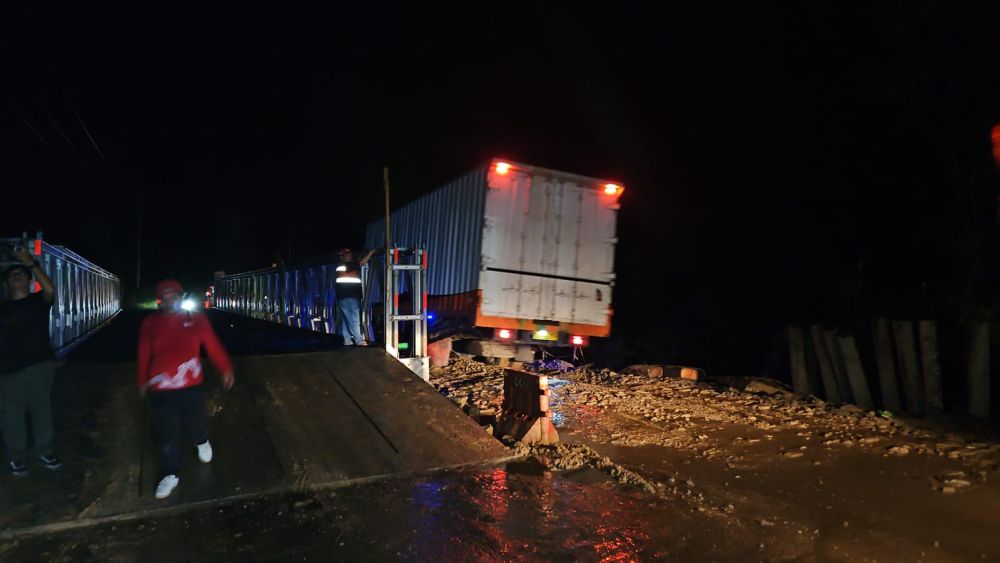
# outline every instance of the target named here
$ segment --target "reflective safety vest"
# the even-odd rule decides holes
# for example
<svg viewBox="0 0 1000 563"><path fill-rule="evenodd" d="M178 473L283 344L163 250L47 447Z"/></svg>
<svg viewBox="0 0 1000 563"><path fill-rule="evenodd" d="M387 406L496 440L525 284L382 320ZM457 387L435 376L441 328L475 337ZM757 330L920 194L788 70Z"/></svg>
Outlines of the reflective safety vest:
<svg viewBox="0 0 1000 563"><path fill-rule="evenodd" d="M336 284L343 284L348 283L355 284L360 284L361 281L358 261L351 261L353 262L341 263L336 268Z"/></svg>

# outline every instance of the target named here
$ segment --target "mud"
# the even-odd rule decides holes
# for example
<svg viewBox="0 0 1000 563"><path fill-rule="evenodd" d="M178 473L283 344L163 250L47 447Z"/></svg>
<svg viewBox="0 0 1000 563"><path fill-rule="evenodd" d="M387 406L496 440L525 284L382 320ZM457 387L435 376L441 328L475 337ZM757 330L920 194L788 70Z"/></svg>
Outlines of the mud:
<svg viewBox="0 0 1000 563"><path fill-rule="evenodd" d="M830 405L813 397L797 397L779 382L742 378L742 389L711 381L693 381L586 368L549 374L550 404L565 448L572 450L584 444L595 458L639 476L660 498L683 498L698 511L724 522L730 534L759 538L776 559L919 560L1000 560L1000 488L996 479L1000 445L995 435L965 431L947 423L866 412L853 406ZM499 411L502 391L502 369L458 357L447 367L434 370L431 382L447 396L486 411Z"/></svg>
<svg viewBox="0 0 1000 563"><path fill-rule="evenodd" d="M100 468L110 437L96 429L111 424L110 395L120 392L98 364L86 363L64 373L80 373L79 380L67 378L59 392L65 410L61 428L68 464L61 473L33 475L21 483L3 476L4 531L0 532L0 561L248 561L287 560L544 561L671 560L692 561L1000 561L1000 481L996 478L1000 442L992 435L967 431L936 421L884 416L792 395L780 383L761 380L736 388L714 381L698 382L586 368L550 375L551 404L563 443L549 447L512 443L510 453L519 459L508 464L374 478L362 484L294 486L282 491L247 494L214 502L150 503L141 510L93 519L87 505L101 500ZM448 367L433 370L431 385L484 424L499 414L503 369L457 356ZM235 328L231 338L249 330L253 341L267 342L266 327ZM213 409L213 424L220 424L232 409ZM60 525L33 527L31 522L56 518ZM286 331L292 350L304 346Z"/></svg>

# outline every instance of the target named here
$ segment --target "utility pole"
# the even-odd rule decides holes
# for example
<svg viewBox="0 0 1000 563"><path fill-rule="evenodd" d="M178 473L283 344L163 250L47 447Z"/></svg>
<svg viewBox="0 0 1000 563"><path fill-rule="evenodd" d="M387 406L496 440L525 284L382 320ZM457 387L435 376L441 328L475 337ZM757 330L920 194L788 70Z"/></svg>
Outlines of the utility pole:
<svg viewBox="0 0 1000 563"><path fill-rule="evenodd" d="M389 182L388 167L384 165L383 174L383 178L385 197L385 210L386 216L385 220L386 234L385 240L386 250L386 254L388 254L391 243L390 232L390 213L389 192L390 188Z"/></svg>
<svg viewBox="0 0 1000 563"><path fill-rule="evenodd" d="M136 283L136 289L139 290L141 283L141 240L142 218L142 195L141 191L137 191L137 246Z"/></svg>
<svg viewBox="0 0 1000 563"><path fill-rule="evenodd" d="M383 258L383 263L385 268L382 283L382 288L384 297L383 306L383 339L386 350L390 350L396 344L390 342L390 325L391 311L390 306L394 289L390 285L393 279L390 251L391 244L390 231L389 177L388 172L388 167L384 165L383 172L383 184L385 196L385 252Z"/></svg>

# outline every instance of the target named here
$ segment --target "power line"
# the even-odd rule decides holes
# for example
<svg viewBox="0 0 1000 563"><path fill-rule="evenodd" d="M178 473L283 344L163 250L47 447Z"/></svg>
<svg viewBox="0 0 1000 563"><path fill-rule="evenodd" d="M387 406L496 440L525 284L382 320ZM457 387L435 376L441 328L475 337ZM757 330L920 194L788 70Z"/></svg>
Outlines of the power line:
<svg viewBox="0 0 1000 563"><path fill-rule="evenodd" d="M4 98L10 108L19 118L24 124L45 147L53 157L62 160L52 148L50 144L46 141L38 131L18 109L8 97L4 95Z"/></svg>
<svg viewBox="0 0 1000 563"><path fill-rule="evenodd" d="M87 165L87 161L62 129L56 122L43 103L39 99L38 103L42 110L46 115L51 123L61 135L73 151L84 164Z"/></svg>
<svg viewBox="0 0 1000 563"><path fill-rule="evenodd" d="M64 97L69 104L82 128L96 151L112 173L117 177L117 173L106 158L103 152L89 131L79 112L58 76L58 75L47 54L45 54L46 63L53 77Z"/></svg>

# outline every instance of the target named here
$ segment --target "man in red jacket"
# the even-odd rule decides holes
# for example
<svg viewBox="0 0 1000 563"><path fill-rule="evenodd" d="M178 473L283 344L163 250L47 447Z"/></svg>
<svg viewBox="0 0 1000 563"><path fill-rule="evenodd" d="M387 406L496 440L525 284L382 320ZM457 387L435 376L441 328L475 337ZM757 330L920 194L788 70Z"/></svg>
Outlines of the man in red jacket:
<svg viewBox="0 0 1000 563"><path fill-rule="evenodd" d="M141 325L138 344L137 373L140 399L147 397L152 414L152 420L159 451L161 478L156 490L156 499L167 498L179 482L180 451L178 447L179 427L182 420L190 431L201 461L208 464L212 458L212 449L208 439L208 422L204 397L201 386L203 380L200 352L202 346L215 367L222 375L222 382L227 391L233 386L234 378L231 361L207 318L201 313L184 311L181 307L183 289L179 282L165 279L157 285L156 291L162 312L147 317Z"/></svg>

